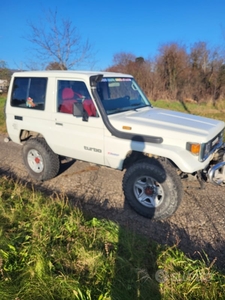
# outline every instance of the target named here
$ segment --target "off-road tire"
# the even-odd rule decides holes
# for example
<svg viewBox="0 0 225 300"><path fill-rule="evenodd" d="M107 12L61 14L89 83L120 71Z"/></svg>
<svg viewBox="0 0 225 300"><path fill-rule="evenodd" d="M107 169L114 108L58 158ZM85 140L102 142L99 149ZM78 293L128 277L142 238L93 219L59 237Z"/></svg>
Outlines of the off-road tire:
<svg viewBox="0 0 225 300"><path fill-rule="evenodd" d="M123 180L123 190L126 199L136 212L145 217L153 219L165 219L171 216L177 209L183 196L183 189L181 181L177 173L175 168L171 165L169 161L159 161L152 158L148 158L137 162L130 166L125 173Z"/></svg>
<svg viewBox="0 0 225 300"><path fill-rule="evenodd" d="M54 177L58 174L60 165L59 158L57 154L55 154L47 144L43 138L32 138L27 141L23 146L22 151L23 160L26 167L31 177L38 181L45 181L50 179Z"/></svg>

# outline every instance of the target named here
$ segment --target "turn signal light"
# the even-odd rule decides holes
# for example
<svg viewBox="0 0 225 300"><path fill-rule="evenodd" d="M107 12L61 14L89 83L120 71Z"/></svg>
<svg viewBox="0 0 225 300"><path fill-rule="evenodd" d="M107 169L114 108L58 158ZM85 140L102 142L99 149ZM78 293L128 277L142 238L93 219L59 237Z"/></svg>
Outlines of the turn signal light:
<svg viewBox="0 0 225 300"><path fill-rule="evenodd" d="M131 130L133 128L129 126L123 126L122 129L129 130Z"/></svg>
<svg viewBox="0 0 225 300"><path fill-rule="evenodd" d="M188 150L194 155L199 155L201 148L201 144L197 143L187 143L187 150Z"/></svg>

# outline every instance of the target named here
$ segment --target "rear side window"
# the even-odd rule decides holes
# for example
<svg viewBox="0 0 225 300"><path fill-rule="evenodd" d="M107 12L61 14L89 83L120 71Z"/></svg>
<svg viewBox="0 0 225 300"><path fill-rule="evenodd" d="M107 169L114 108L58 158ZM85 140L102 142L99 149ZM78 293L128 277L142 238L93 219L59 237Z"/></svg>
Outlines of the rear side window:
<svg viewBox="0 0 225 300"><path fill-rule="evenodd" d="M47 82L47 78L23 78L19 77L14 79L14 82L12 95L11 102L11 106L16 107L27 108L31 109L44 110L45 105L46 93Z"/></svg>

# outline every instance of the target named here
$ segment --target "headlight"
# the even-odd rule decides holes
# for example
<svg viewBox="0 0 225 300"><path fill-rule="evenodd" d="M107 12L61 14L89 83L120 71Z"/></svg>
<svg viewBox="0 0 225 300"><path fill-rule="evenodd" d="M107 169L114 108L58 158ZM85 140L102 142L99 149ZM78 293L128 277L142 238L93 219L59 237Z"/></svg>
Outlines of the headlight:
<svg viewBox="0 0 225 300"><path fill-rule="evenodd" d="M202 161L206 160L209 156L211 154L221 147L223 143L223 129L220 133L208 142L204 144L202 144L202 148L200 156L200 161Z"/></svg>
<svg viewBox="0 0 225 300"><path fill-rule="evenodd" d="M203 144L204 151L203 152L203 158L206 157L208 157L210 153L211 147L211 142L210 142Z"/></svg>
<svg viewBox="0 0 225 300"><path fill-rule="evenodd" d="M196 156L199 156L199 161L204 161L214 152L223 145L223 129L219 134L212 139L206 143L201 143L203 144L197 143L187 142L186 147L186 149Z"/></svg>

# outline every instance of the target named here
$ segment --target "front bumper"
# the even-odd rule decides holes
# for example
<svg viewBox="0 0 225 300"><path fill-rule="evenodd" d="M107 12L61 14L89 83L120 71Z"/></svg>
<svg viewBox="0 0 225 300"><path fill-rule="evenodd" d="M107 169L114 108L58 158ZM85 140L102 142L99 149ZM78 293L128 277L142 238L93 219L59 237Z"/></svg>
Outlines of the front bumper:
<svg viewBox="0 0 225 300"><path fill-rule="evenodd" d="M216 164L211 167L208 171L208 177L210 182L216 185L223 186L225 186L225 145L223 144L221 148L220 148L218 152L219 154L219 159Z"/></svg>

